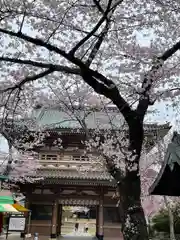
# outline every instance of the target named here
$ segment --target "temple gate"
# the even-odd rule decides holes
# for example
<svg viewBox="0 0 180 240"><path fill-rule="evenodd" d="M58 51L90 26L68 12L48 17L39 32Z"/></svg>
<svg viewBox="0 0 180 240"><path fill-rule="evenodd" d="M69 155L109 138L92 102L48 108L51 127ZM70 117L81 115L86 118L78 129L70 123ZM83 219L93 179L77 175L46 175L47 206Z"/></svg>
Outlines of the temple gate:
<svg viewBox="0 0 180 240"><path fill-rule="evenodd" d="M96 208L96 235L100 240L108 238L113 239L121 236L120 212L117 204L118 200L113 197L116 190L116 183L107 171L103 165L103 160L101 156L97 156L97 153L91 153L95 156L94 160L84 155L84 150L82 142L85 140L85 133L77 121L69 120L69 115L61 109L54 109L38 108L34 115L40 126L45 126L48 135L41 146L34 146L33 150L37 153L39 161L38 171L36 177L43 178L33 183L19 184L21 192L26 196L26 207L32 210L32 216L30 226L31 233L37 232L41 235L45 235L49 236L53 239L61 235L62 225L62 212L63 206L84 206ZM6 132L5 137L12 142L19 139L23 136L29 136L24 141L31 141L34 130L21 122L16 121L16 128L9 125L5 128ZM147 124L144 126L146 138L145 147L149 150L154 144L154 136L158 136L159 139L163 138L170 128L168 124L160 126L156 124ZM89 131L95 130L97 125L96 120L103 123L101 129L102 132L112 128L109 122L109 116L105 113L101 111L95 111L94 116L88 115L86 120ZM122 128L122 116L116 108L109 109L112 118L110 123L118 129ZM59 148L55 142L60 137L62 141L63 148ZM102 161L97 161L97 157Z"/></svg>

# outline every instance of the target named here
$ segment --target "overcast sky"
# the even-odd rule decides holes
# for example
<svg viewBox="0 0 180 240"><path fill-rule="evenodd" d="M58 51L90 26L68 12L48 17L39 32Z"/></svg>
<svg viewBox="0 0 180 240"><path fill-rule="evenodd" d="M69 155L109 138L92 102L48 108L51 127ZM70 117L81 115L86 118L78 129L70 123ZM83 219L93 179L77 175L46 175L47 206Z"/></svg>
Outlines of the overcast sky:
<svg viewBox="0 0 180 240"><path fill-rule="evenodd" d="M6 139L2 136L0 134L0 152L8 152L8 145Z"/></svg>

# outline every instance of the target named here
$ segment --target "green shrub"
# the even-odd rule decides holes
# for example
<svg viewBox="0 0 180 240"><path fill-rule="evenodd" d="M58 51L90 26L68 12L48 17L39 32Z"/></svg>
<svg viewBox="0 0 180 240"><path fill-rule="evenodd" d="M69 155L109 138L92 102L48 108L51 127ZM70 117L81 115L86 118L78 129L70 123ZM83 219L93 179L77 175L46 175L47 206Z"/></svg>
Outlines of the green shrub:
<svg viewBox="0 0 180 240"><path fill-rule="evenodd" d="M157 231L158 232L163 232L168 233L170 232L169 221L168 211L166 209L162 209L161 211L152 218L152 226L153 230ZM180 209L180 205L178 204L171 210L173 211L174 221L174 229L176 234L180 234L180 213L179 215Z"/></svg>
<svg viewBox="0 0 180 240"><path fill-rule="evenodd" d="M152 218L152 227L155 231L160 232L168 232L169 234L169 221L168 212L165 210L161 210L159 213Z"/></svg>

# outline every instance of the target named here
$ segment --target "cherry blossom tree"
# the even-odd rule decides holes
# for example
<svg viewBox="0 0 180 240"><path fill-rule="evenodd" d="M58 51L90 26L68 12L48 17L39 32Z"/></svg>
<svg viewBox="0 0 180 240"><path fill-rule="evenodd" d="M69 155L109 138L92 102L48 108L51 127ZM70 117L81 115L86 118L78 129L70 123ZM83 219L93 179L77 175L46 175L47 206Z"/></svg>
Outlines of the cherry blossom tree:
<svg viewBox="0 0 180 240"><path fill-rule="evenodd" d="M163 197L161 196L153 196L149 195L149 188L157 176L158 172L153 169L153 166L151 166L151 167L141 172L142 193L142 198L141 196L143 208L146 216L148 220L164 206L163 199Z"/></svg>
<svg viewBox="0 0 180 240"><path fill-rule="evenodd" d="M38 159L35 153L28 151L30 152L22 151L18 151L10 145L9 146L9 151L1 162L0 168L1 176L8 178L4 180L2 186L4 188L9 188L16 187L17 189L16 183L33 182L41 179L36 176L36 172L39 166Z"/></svg>
<svg viewBox="0 0 180 240"><path fill-rule="evenodd" d="M77 82L82 87L87 83L96 94L101 95L115 105L124 118L128 129L128 136L129 146L122 152L116 138L107 141L116 141L116 150L123 155L125 166L125 174L119 165L114 165L110 156L106 160L111 166L111 173L117 183L121 198L123 234L125 240L148 239L148 235L143 210L141 204L140 159L144 136L143 122L149 107L161 99L169 100L173 104L178 103L179 93L178 75L179 71L179 56L178 51L180 47L178 28L179 10L180 5L179 1L166 1L144 0L140 2L127 0L88 0L66 1L52 0L48 1L44 0L15 1L1 0L0 5L1 14L0 19L0 45L2 54L0 58L1 64L0 68L1 74L1 104L4 124L9 117L13 118L18 117L22 111L24 115L29 115L29 107L36 103L34 89L42 88L40 92L48 95L46 89L41 87L48 82L56 86L59 78L70 86ZM139 39L140 35L150 43L143 46ZM31 101L27 100L31 96ZM112 152L112 148L107 150ZM105 143L102 147L106 148Z"/></svg>
<svg viewBox="0 0 180 240"><path fill-rule="evenodd" d="M41 179L36 176L36 174L39 165L37 156L36 156L32 153L21 152L17 152L13 154L12 158L11 168L9 174L9 180L15 183L20 182L20 183L29 182L33 182Z"/></svg>

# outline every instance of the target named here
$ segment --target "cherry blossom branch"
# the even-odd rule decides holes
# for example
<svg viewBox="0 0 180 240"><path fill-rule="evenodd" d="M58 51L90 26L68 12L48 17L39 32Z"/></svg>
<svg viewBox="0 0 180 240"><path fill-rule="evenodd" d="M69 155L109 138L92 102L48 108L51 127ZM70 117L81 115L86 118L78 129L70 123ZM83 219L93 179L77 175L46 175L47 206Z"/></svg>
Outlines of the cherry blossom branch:
<svg viewBox="0 0 180 240"><path fill-rule="evenodd" d="M117 5L121 2L123 1L120 1L114 5L110 10L109 12L111 12L109 19L107 15L106 20L106 24L99 37L97 41L90 54L86 63L86 65L90 66L90 65L95 57L104 39L108 32L110 25L110 19ZM98 9L101 13L106 14L100 5L99 1L95 0L94 1L94 2L96 5Z"/></svg>
<svg viewBox="0 0 180 240"><path fill-rule="evenodd" d="M12 91L18 88L18 89L22 89L21 88L25 83L33 81L43 77L50 74L51 73L55 71L56 70L52 67L50 68L49 69L38 74L32 76L28 76L15 85L11 87L8 87L4 89L1 89L0 92L2 93L10 91Z"/></svg>
<svg viewBox="0 0 180 240"><path fill-rule="evenodd" d="M69 55L74 56L75 52L88 40L93 36L93 34L97 33L96 32L105 20L105 17L103 16L93 29L89 34L88 34L80 41L78 43L74 48L69 51Z"/></svg>
<svg viewBox="0 0 180 240"><path fill-rule="evenodd" d="M112 10L113 10L120 4L125 0L115 0L115 2L111 9Z"/></svg>
<svg viewBox="0 0 180 240"><path fill-rule="evenodd" d="M132 114L134 117L134 112L130 107L123 97L121 96L117 87L114 83L114 82L108 79L104 76L98 72L93 70L88 67L80 60L68 54L64 51L55 46L54 46L49 43L47 43L40 39L31 37L22 33L12 31L0 28L0 32L7 34L11 36L17 37L31 43L35 44L35 45L44 47L49 50L61 55L62 56L77 66L79 66L81 70L81 75L85 82L88 84L98 93L105 96L111 100L119 109L125 118L127 122L132 121ZM20 84L21 86L25 83L29 81L33 81L40 77L39 75L36 79L36 77L31 77L27 79L24 79ZM14 89L19 87L19 83L13 87L9 88ZM53 69L53 71L57 71L56 70L53 65L50 69ZM44 76L48 74L46 74L41 75ZM48 69L47 72L49 71Z"/></svg>
<svg viewBox="0 0 180 240"><path fill-rule="evenodd" d="M59 24L60 23L65 27L71 28L72 29L78 32L84 33L87 34L90 32L81 29L75 26L72 26L68 24L61 22L61 18L60 20L58 19L59 20L49 17L51 16L44 16L38 13L38 15L34 13L30 12L32 13L26 12L26 16L29 17L33 17L41 20L45 20L50 21L50 22ZM4 17L0 17L0 21L9 16L10 15L15 13L15 14L20 16L24 14L25 13L20 10L15 9L11 10L10 10L4 13L6 13L10 14ZM1 16L4 12L2 13L1 9L0 12ZM93 36L97 37L99 36L95 34Z"/></svg>
<svg viewBox="0 0 180 240"><path fill-rule="evenodd" d="M52 51L58 54L59 54L64 57L67 58L68 54L64 51L57 47L52 45L49 43L47 43L40 39L31 37L32 36L29 36L20 32L14 32L10 30L5 30L7 29L0 28L0 32L11 36L17 37L31 43L36 44L34 45L45 47L47 50Z"/></svg>
<svg viewBox="0 0 180 240"><path fill-rule="evenodd" d="M100 4L100 1L96 0L93 0L94 3L99 11L100 12L103 14L104 14L104 11Z"/></svg>
<svg viewBox="0 0 180 240"><path fill-rule="evenodd" d="M163 90L165 91L159 92L158 91L157 96L155 100L155 101L160 97L164 95L166 95L171 92L176 91L179 93L180 91L180 87L174 87L176 88L169 89ZM176 95L176 93L173 94Z"/></svg>
<svg viewBox="0 0 180 240"><path fill-rule="evenodd" d="M110 80L109 80L101 74L100 73L89 68L79 59L72 56L66 53L66 52L59 48L49 43L47 43L40 39L31 37L22 33L12 31L0 28L0 32L7 34L11 36L17 37L31 43L36 44L34 45L45 47L47 50L52 51L62 56L68 60L72 63L80 67L80 69L87 72L88 70L88 73L101 81L105 84L109 83L109 82L114 85L114 83ZM54 66L53 67L54 69Z"/></svg>
<svg viewBox="0 0 180 240"><path fill-rule="evenodd" d="M99 81L87 71L82 71L82 76L85 82L89 85L94 89L96 93L103 95L111 100L118 108L126 120L128 124L132 121L132 116L134 116L134 112L129 105L125 100L120 94L118 89L114 83L110 80L109 80L102 75L99 78L100 81Z"/></svg>
<svg viewBox="0 0 180 240"><path fill-rule="evenodd" d="M21 23L20 24L19 32L22 32L23 27L26 15L27 8L26 7L26 2L23 0L23 3L22 3L24 7L24 9Z"/></svg>
<svg viewBox="0 0 180 240"><path fill-rule="evenodd" d="M61 49L51 44L46 42L41 39L37 38L34 38L25 34L18 32L16 32L0 28L0 32L4 33L11 36L17 37L31 43L37 45L35 46L40 46L45 48L51 52L54 52L60 55L68 60L72 63L81 68L85 68L89 70L94 76L99 76L99 73L88 68L87 67L81 60L72 56Z"/></svg>
<svg viewBox="0 0 180 240"><path fill-rule="evenodd" d="M149 91L151 90L153 82L158 70L162 67L163 63L164 62L174 55L179 49L180 51L180 41L179 41L176 43L170 48L164 52L162 56L156 58L156 60L148 74L146 74L143 81L142 86L141 99L140 97L139 103L137 107L136 111L141 118L143 120L146 113L149 105L153 105L154 103L155 102L151 102L149 98Z"/></svg>
<svg viewBox="0 0 180 240"><path fill-rule="evenodd" d="M171 48L164 52L164 54L160 57L158 58L163 61L169 60L167 59L171 57L179 50L180 50L180 41L178 41L178 42L174 44Z"/></svg>
<svg viewBox="0 0 180 240"><path fill-rule="evenodd" d="M107 18L107 20L106 24L101 33L97 41L96 42L96 43L91 51L90 55L89 56L87 62L86 60L86 65L89 66L90 66L90 65L95 57L97 53L100 48L103 41L108 32L110 25L110 19Z"/></svg>
<svg viewBox="0 0 180 240"><path fill-rule="evenodd" d="M75 47L74 47L69 51L69 55L74 56L75 52L88 40L93 36L100 27L102 24L106 19L109 13L112 1L113 0L109 0L106 11L105 11L103 15L99 21L91 31L92 32L88 32L90 33L86 35L82 40L77 43Z"/></svg>
<svg viewBox="0 0 180 240"><path fill-rule="evenodd" d="M10 62L15 63L29 65L36 67L45 68L54 68L56 72L57 71L68 73L74 74L76 75L80 75L80 69L76 68L71 68L66 66L60 65L49 63L44 63L30 60L14 58L5 57L1 56L3 57L0 57L0 61Z"/></svg>
<svg viewBox="0 0 180 240"><path fill-rule="evenodd" d="M56 26L54 30L53 28L53 30L49 36L46 42L50 42L48 41L55 35L57 30L58 30L60 26L63 22L65 18L68 13L74 6L76 2L76 1L70 5L66 10L61 19L57 26Z"/></svg>
<svg viewBox="0 0 180 240"><path fill-rule="evenodd" d="M20 27L19 32L21 32L23 27L24 22L26 15L26 10L23 15L22 21Z"/></svg>

